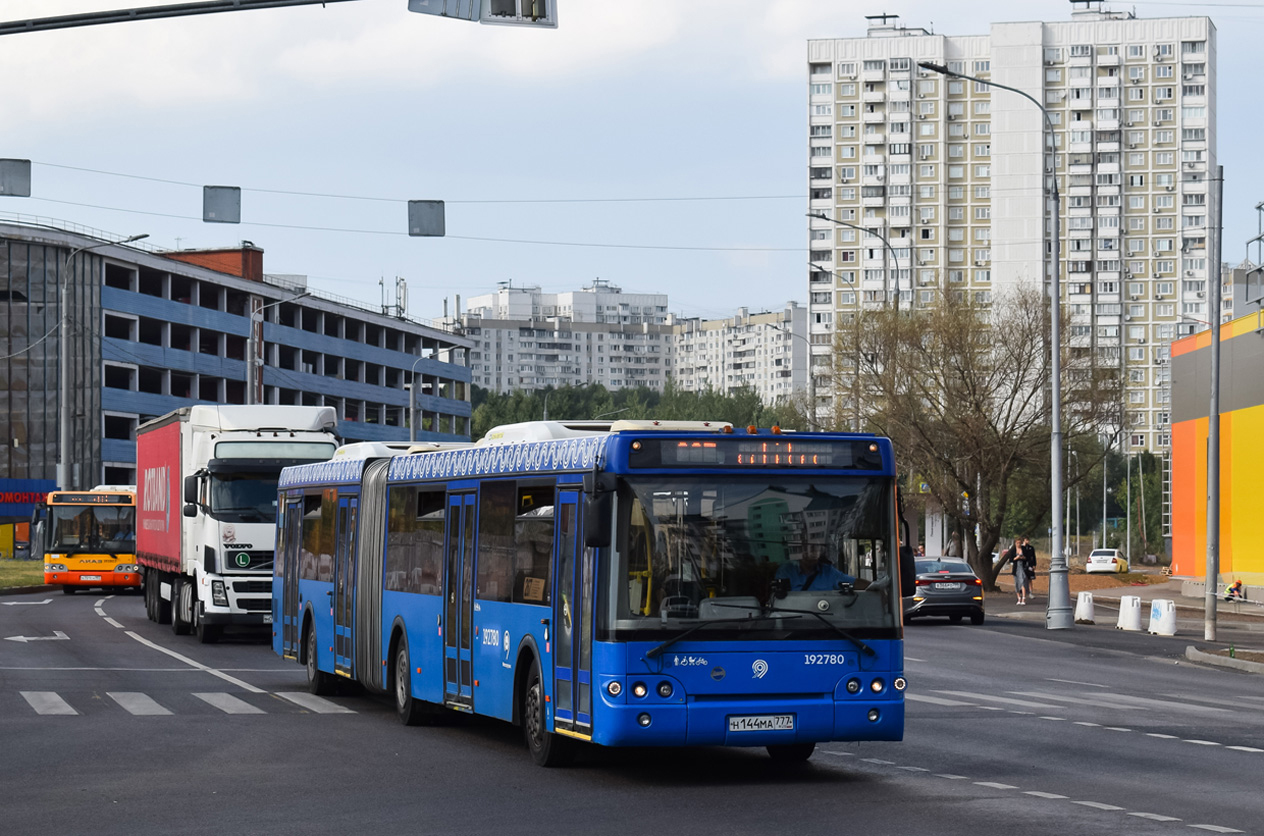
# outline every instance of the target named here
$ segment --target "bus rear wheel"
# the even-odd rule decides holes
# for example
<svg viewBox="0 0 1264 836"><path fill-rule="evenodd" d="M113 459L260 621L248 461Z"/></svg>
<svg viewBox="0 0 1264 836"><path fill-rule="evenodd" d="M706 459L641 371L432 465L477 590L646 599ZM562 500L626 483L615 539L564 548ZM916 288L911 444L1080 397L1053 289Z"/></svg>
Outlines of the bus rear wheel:
<svg viewBox="0 0 1264 836"><path fill-rule="evenodd" d="M772 760L782 763L804 763L813 755L816 743L796 743L794 744L786 744L770 745L766 747Z"/></svg>
<svg viewBox="0 0 1264 836"><path fill-rule="evenodd" d="M77 593L77 588L73 586L68 585L64 585L62 588L63 593L67 595L73 595Z"/></svg>
<svg viewBox="0 0 1264 836"><path fill-rule="evenodd" d="M565 765L573 759L574 749L572 741L553 733L547 731L543 685L538 662L533 662L533 667L522 696L521 716L525 740L534 762L539 766L550 767Z"/></svg>
<svg viewBox="0 0 1264 836"><path fill-rule="evenodd" d="M430 713L425 705L411 695L411 665L406 637L401 635L396 650L393 668L393 691L396 711L401 723L407 726L416 726L428 721Z"/></svg>
<svg viewBox="0 0 1264 836"><path fill-rule="evenodd" d="M317 643L316 630L313 621L309 621L304 640L304 653L308 691L314 695L325 696L332 694L334 690L334 683L331 675L319 669L317 662Z"/></svg>

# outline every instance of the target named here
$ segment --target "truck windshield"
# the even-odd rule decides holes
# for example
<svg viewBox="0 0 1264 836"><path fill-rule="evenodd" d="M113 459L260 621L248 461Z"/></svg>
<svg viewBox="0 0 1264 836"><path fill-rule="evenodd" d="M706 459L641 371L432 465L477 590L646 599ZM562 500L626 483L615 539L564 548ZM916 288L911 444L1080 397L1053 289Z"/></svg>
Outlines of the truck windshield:
<svg viewBox="0 0 1264 836"><path fill-rule="evenodd" d="M874 638L895 636L899 621L891 584L895 538L891 479L884 477L773 477L763 474L720 481L710 478L642 478L625 480L620 487L616 562L609 585L606 624L621 639L665 637L710 619L717 623L695 634L700 639L788 636L837 637L839 628L855 636Z"/></svg>
<svg viewBox="0 0 1264 836"><path fill-rule="evenodd" d="M60 553L134 553L135 529L135 507L130 506L55 506L51 508L51 541L48 551Z"/></svg>
<svg viewBox="0 0 1264 836"><path fill-rule="evenodd" d="M239 474L216 472L210 478L210 516L222 522L275 523L277 492L279 474L243 473Z"/></svg>

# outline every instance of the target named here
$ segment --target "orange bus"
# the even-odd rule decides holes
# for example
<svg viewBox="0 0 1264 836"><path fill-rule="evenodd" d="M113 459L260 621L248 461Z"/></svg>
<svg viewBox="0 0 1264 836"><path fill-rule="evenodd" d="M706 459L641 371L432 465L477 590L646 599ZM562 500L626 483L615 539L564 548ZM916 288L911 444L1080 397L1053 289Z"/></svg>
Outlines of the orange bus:
<svg viewBox="0 0 1264 836"><path fill-rule="evenodd" d="M141 578L135 555L135 486L100 486L89 491L53 491L36 515L44 517L42 526L32 526L32 549L41 548L44 555L44 579L46 584L60 585L66 594L74 594L79 588L102 587L140 588ZM41 528L37 545L36 527Z"/></svg>

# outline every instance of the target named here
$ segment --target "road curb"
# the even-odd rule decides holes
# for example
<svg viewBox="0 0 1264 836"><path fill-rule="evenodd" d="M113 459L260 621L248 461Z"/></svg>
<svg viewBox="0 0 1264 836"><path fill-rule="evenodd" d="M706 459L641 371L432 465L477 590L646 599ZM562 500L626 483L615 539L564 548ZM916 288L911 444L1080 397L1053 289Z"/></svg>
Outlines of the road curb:
<svg viewBox="0 0 1264 836"><path fill-rule="evenodd" d="M53 585L36 585L20 587L0 588L0 595L23 594L35 594L54 591L57 587Z"/></svg>
<svg viewBox="0 0 1264 836"><path fill-rule="evenodd" d="M1216 654L1204 652L1192 645L1186 647L1186 657L1192 661L1224 667L1255 674L1264 674L1264 663L1260 663L1243 660L1229 658Z"/></svg>

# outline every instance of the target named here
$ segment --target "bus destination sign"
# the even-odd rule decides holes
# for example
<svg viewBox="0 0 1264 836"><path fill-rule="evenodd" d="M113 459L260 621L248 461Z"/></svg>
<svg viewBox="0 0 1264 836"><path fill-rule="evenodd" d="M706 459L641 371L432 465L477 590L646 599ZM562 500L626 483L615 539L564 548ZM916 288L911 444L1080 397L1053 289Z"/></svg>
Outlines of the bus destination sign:
<svg viewBox="0 0 1264 836"><path fill-rule="evenodd" d="M49 504L66 505L133 504L134 500L131 495L119 493L77 493L55 492L49 495Z"/></svg>
<svg viewBox="0 0 1264 836"><path fill-rule="evenodd" d="M639 468L731 467L736 468L803 468L881 470L883 465L881 450L877 443L866 440L799 440L783 436L778 437L699 439L644 439L633 441L629 464Z"/></svg>

